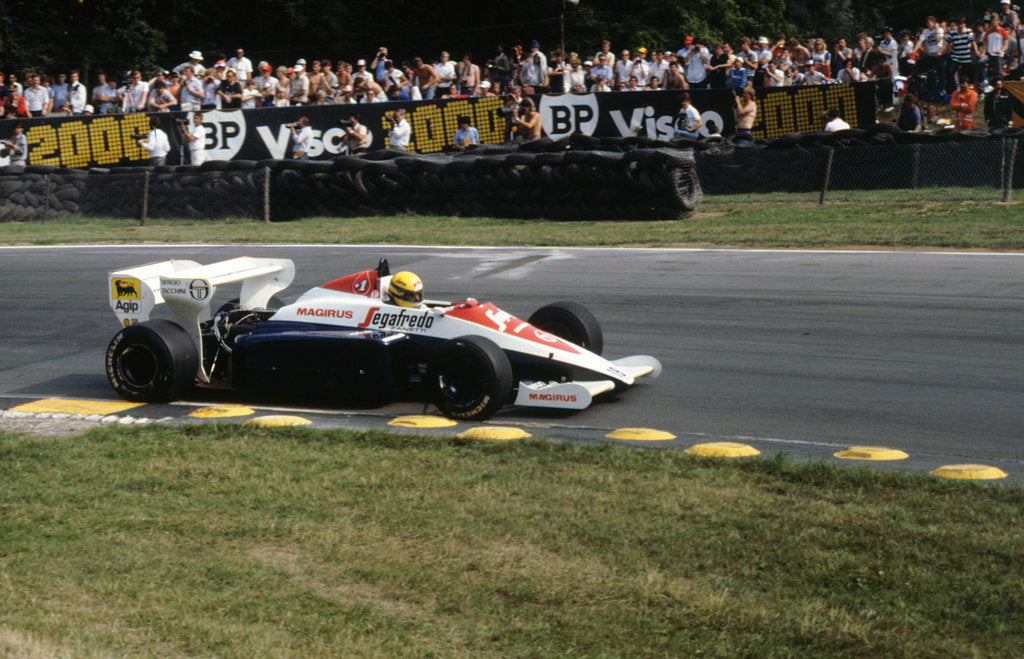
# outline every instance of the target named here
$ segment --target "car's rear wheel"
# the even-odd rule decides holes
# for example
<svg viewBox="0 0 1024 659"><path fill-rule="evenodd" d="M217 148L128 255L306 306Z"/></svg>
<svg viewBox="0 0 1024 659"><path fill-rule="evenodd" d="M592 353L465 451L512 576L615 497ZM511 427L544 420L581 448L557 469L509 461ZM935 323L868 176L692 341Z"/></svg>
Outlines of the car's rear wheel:
<svg viewBox="0 0 1024 659"><path fill-rule="evenodd" d="M437 406L444 415L454 419L477 420L489 418L505 404L511 394L513 383L513 373L508 357L492 340L478 336L464 336L446 341L435 354L429 368L429 380Z"/></svg>
<svg viewBox="0 0 1024 659"><path fill-rule="evenodd" d="M185 330L173 322L158 319L128 326L117 333L109 345L106 356L106 369L109 381L117 393L127 400L138 402L166 402L177 398L193 385L198 366L198 353L194 343Z"/></svg>
<svg viewBox="0 0 1024 659"><path fill-rule="evenodd" d="M528 322L537 328L580 346L596 354L601 354L603 347L603 334L599 323L590 311L580 304L569 301L562 301L547 305L539 309L530 316Z"/></svg>

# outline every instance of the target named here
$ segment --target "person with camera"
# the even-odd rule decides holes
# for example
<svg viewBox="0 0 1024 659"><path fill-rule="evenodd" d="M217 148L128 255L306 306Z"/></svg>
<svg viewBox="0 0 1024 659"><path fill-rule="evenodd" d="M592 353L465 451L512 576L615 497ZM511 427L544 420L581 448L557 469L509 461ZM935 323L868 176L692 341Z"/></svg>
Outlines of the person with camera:
<svg viewBox="0 0 1024 659"><path fill-rule="evenodd" d="M308 117L302 116L294 123L287 125L290 129L293 144L292 149L292 158L298 160L309 160L308 154L313 141L313 134Z"/></svg>
<svg viewBox="0 0 1024 659"><path fill-rule="evenodd" d="M20 122L16 122L13 127L14 129L14 134L10 140L4 140L2 143L9 154L10 158L10 165L26 165L27 161L28 143L23 126Z"/></svg>
<svg viewBox="0 0 1024 659"><path fill-rule="evenodd" d="M137 142L139 146L150 154L149 165L156 166L161 166L166 164L166 157L170 150L170 146L168 136L163 130L159 128L159 122L155 117L151 121L151 130L145 137L140 134L136 134L132 136Z"/></svg>
<svg viewBox="0 0 1024 659"><path fill-rule="evenodd" d="M149 94L149 87L148 83L142 80L141 71L135 70L130 73L129 82L119 90L119 94L122 100L122 111L125 113L146 112L147 108L147 101Z"/></svg>
<svg viewBox="0 0 1024 659"><path fill-rule="evenodd" d="M204 93L204 86L202 80L195 75L194 69L190 66L185 66L183 71L184 77L181 83L180 96L180 105L182 111L197 111L201 109Z"/></svg>
<svg viewBox="0 0 1024 659"><path fill-rule="evenodd" d="M351 114L348 119L340 122L344 128L346 135L345 141L349 155L367 153L372 142L372 135L367 127L360 123L358 114Z"/></svg>
<svg viewBox="0 0 1024 659"><path fill-rule="evenodd" d="M691 98L689 92L683 92L680 97L680 108L675 122L674 133L674 137L679 138L699 139L699 130L703 122L700 112L691 103Z"/></svg>
<svg viewBox="0 0 1024 659"><path fill-rule="evenodd" d="M411 137L411 126L406 118L406 110L398 107L390 118L392 127L389 133L389 148L406 151L408 148Z"/></svg>
<svg viewBox="0 0 1024 659"><path fill-rule="evenodd" d="M516 129L517 135L524 141L531 141L541 138L542 134L542 121L541 116L536 110L533 101L529 98L524 98L521 103L521 108L522 116L513 116L512 121Z"/></svg>
<svg viewBox="0 0 1024 659"><path fill-rule="evenodd" d="M148 93L147 108L149 112L168 112L172 106L177 102L174 97L166 88L164 81L157 80Z"/></svg>
<svg viewBox="0 0 1024 659"><path fill-rule="evenodd" d="M191 127L187 122L183 121L178 122L179 128L182 132L182 136L188 146L190 165L197 166L203 164L205 157L206 130L203 124L203 117L201 113L196 112L193 116Z"/></svg>
<svg viewBox="0 0 1024 659"><path fill-rule="evenodd" d="M735 134L737 139L741 139L745 141L753 141L752 130L755 124L757 107L754 100L755 94L752 88L747 87L738 91L734 108L733 108L736 127Z"/></svg>

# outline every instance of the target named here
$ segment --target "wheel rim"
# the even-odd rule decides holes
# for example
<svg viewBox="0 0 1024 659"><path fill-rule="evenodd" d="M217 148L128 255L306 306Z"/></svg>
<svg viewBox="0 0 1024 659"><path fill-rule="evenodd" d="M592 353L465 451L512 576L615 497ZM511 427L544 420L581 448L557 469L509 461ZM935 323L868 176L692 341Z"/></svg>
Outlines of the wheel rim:
<svg viewBox="0 0 1024 659"><path fill-rule="evenodd" d="M122 351L118 360L118 370L124 383L134 388L140 389L148 387L156 381L159 370L159 364L156 354L148 346L141 344L134 344L127 347Z"/></svg>
<svg viewBox="0 0 1024 659"><path fill-rule="evenodd" d="M473 407L479 399L483 386L483 378L471 361L463 359L453 359L447 363L438 376L438 381L442 397L453 408Z"/></svg>

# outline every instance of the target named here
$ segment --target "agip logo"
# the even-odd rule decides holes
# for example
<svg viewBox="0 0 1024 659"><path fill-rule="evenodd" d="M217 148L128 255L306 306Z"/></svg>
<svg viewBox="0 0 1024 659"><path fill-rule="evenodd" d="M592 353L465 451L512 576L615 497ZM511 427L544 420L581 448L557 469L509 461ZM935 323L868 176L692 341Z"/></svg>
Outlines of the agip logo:
<svg viewBox="0 0 1024 659"><path fill-rule="evenodd" d="M114 300L137 300L141 299L141 281L136 278L116 277L111 279L111 295Z"/></svg>
<svg viewBox="0 0 1024 659"><path fill-rule="evenodd" d="M577 132L587 135L593 135L598 125L599 109L597 98L595 94L576 95L572 94L554 95L545 95L541 97L539 110L541 114L543 127L545 134L555 139Z"/></svg>

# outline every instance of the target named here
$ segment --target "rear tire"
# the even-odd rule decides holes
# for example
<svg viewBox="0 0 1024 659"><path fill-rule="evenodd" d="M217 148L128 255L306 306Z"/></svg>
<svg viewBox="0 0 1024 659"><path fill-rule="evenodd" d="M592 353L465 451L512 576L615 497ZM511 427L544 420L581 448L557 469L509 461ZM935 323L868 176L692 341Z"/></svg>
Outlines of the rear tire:
<svg viewBox="0 0 1024 659"><path fill-rule="evenodd" d="M507 356L493 341L483 337L469 335L449 340L440 346L431 363L428 380L433 391L436 405L445 416L455 419L478 420L489 418L505 404L511 393L514 381L511 365Z"/></svg>
<svg viewBox="0 0 1024 659"><path fill-rule="evenodd" d="M165 320L152 320L126 327L116 334L108 347L106 358L106 369L108 378L115 391L125 399L135 402L160 403L176 399L194 384L199 358L195 345L185 330L175 323Z"/></svg>
<svg viewBox="0 0 1024 659"><path fill-rule="evenodd" d="M580 304L569 301L561 301L544 306L532 314L528 320L530 324L544 331L582 347L596 354L600 355L603 349L603 334L599 323L590 311Z"/></svg>

